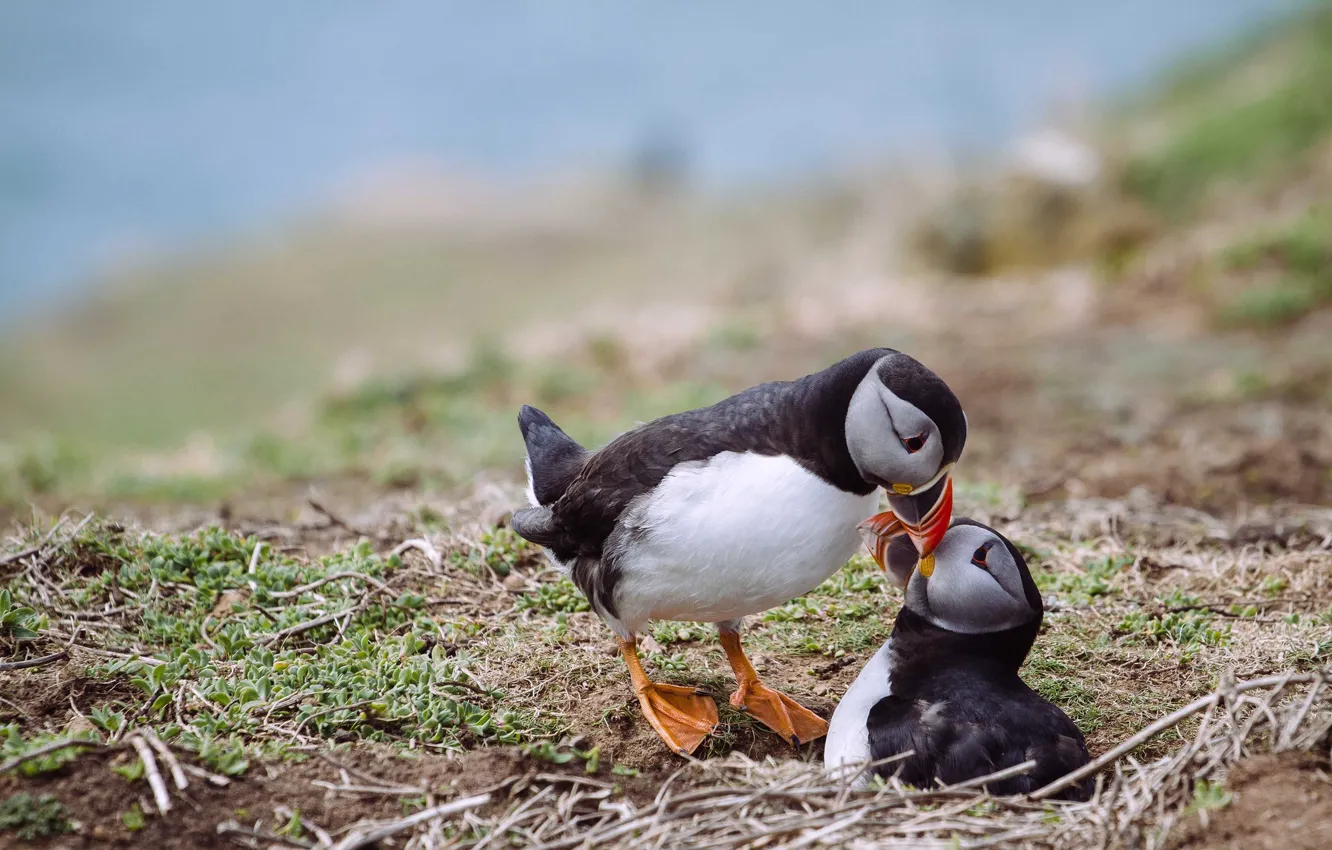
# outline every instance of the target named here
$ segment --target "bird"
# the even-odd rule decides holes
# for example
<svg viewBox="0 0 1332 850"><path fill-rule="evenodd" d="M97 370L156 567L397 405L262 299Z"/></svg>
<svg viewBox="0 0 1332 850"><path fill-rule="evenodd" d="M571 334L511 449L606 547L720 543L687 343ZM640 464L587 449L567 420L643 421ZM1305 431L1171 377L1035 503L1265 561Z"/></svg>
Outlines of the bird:
<svg viewBox="0 0 1332 850"><path fill-rule="evenodd" d="M847 562L859 545L859 523L872 518L928 555L947 528L952 502L951 471L965 444L967 422L957 398L944 381L911 356L889 348L866 349L803 379L763 383L706 407L665 416L623 433L595 452L583 448L537 408L523 406L518 417L525 445L529 507L514 512L509 525L518 535L542 547L554 564L566 572L615 635L643 715L662 740L677 754L691 754L719 722L714 700L694 688L651 681L637 653L637 636L650 620L677 620L714 623L738 686L729 701L795 745L824 735L827 722L791 698L764 685L741 647L740 621L810 591ZM877 515L879 487L888 491L891 510Z"/></svg>
<svg viewBox="0 0 1332 850"><path fill-rule="evenodd" d="M993 794L1027 794L1088 763L1089 756L1081 730L1062 710L1025 685L1018 673L1035 640L1043 620L1043 602L1024 559L1012 542L994 529L964 517L955 519L938 545L933 566L923 570L906 538L898 535L886 548L887 570L906 595L889 640L874 654L835 708L824 746L825 767L861 786L871 781L865 765L892 759L875 767L873 772L922 788L980 778L1034 759L1035 765L1025 773L988 783ZM1064 798L1086 800L1092 791L1089 778L1063 791Z"/></svg>

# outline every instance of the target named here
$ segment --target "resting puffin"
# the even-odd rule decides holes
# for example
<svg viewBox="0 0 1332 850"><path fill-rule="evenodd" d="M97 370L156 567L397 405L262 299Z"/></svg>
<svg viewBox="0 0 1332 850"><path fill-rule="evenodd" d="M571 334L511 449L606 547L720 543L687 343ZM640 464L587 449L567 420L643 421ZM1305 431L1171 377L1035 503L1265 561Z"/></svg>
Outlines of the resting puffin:
<svg viewBox="0 0 1332 850"><path fill-rule="evenodd" d="M919 555L928 556L948 526L952 501L950 473L966 441L966 420L956 397L940 378L908 355L884 348L862 351L822 371L794 381L760 384L711 406L667 416L628 431L594 453L581 447L540 411L524 405L518 417L527 450L530 507L514 514L511 525L519 535L545 548L550 558L568 573L618 639L641 709L656 732L676 753L692 753L717 723L716 703L693 688L651 682L636 654L636 633L653 619L714 622L739 686L730 699L791 742L806 742L826 733L826 722L788 697L763 685L743 652L738 631L741 619L810 591L849 560L858 545L857 525L876 511L879 486L888 490L893 511L880 515L876 526L909 536Z"/></svg>
<svg viewBox="0 0 1332 850"><path fill-rule="evenodd" d="M1043 616L1042 600L1021 554L1005 536L977 522L958 518L936 548L934 565L917 569L918 553L899 536L879 551L886 553L885 569L907 593L889 640L871 659L835 709L825 744L825 764L839 774L911 750L912 756L876 769L918 787L932 787L936 778L947 785L979 777L1034 759L1037 765L1028 773L990 784L991 794L1030 793L1089 761L1083 735L1066 714L1031 690L1017 674L1039 631ZM1092 790L1088 780L1065 791L1065 798L1086 799ZM869 777L862 773L856 784L867 784Z"/></svg>

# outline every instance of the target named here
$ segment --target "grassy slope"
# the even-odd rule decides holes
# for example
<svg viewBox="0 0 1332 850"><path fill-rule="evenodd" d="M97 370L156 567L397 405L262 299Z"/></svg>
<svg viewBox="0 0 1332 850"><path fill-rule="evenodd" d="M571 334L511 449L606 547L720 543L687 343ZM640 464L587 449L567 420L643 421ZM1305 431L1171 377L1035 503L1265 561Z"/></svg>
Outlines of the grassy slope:
<svg viewBox="0 0 1332 850"><path fill-rule="evenodd" d="M1128 189L1175 216L1193 210L1212 191L1234 187L1295 167L1305 153L1326 139L1332 128L1332 98L1325 83L1332 74L1332 5L1319 1L1300 17L1298 26L1274 26L1182 69L1159 90L1133 106L1130 121L1141 149L1124 175Z"/></svg>

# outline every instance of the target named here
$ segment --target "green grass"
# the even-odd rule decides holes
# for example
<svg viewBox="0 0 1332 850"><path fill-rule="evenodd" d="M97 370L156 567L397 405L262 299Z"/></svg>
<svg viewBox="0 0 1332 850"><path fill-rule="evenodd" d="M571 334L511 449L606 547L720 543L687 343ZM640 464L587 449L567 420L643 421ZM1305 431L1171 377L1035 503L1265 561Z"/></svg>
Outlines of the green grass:
<svg viewBox="0 0 1332 850"><path fill-rule="evenodd" d="M899 603L884 593L885 582L882 571L868 556L858 555L846 566L808 594L765 612L762 616L763 629L755 635L755 644L799 656L817 656L836 658L877 648L888 636Z"/></svg>
<svg viewBox="0 0 1332 850"><path fill-rule="evenodd" d="M1282 283L1261 285L1238 294L1226 302L1218 311L1218 319L1226 325L1259 328L1278 328L1303 318L1324 301L1315 288L1305 282L1287 281Z"/></svg>
<svg viewBox="0 0 1332 850"><path fill-rule="evenodd" d="M1217 316L1224 324L1254 327L1279 327L1300 319L1315 309L1332 301L1332 208L1315 206L1282 225L1265 228L1228 247L1219 257L1219 273L1247 282L1247 287L1221 304Z"/></svg>
<svg viewBox="0 0 1332 850"><path fill-rule="evenodd" d="M296 430L259 429L208 440L203 470L187 448L149 470L130 456L80 449L65 440L48 437L0 447L0 504L19 506L37 497L77 498L157 504L212 501L259 487L343 477L362 479L382 487L449 488L487 469L519 467L523 453L515 416L521 403L540 403L575 436L595 446L639 421L714 402L733 389L716 382L682 380L654 386L628 380L615 365L576 360L553 366L520 365L484 343L461 368L407 379L369 382L353 391L328 395L315 406L312 418ZM549 392L551 375L563 375L564 388L556 394Z"/></svg>
<svg viewBox="0 0 1332 850"><path fill-rule="evenodd" d="M90 712L91 721L105 735L115 735L131 724L160 724L163 734L226 773L243 768L245 747L285 729L292 740L303 734L342 740L389 741L455 751L472 742L518 743L536 730L530 718L502 708L497 699L469 679L469 655L448 650L449 629L424 609L432 586L385 587L402 565L397 556L378 557L365 545L305 562L264 549L255 558L256 541L213 529L178 538L130 534L94 524L65 548L53 571L71 610L96 610L132 606L135 614L98 635L109 644L142 648L94 668L95 676L126 683L127 694ZM350 574L299 593L289 592L342 573Z"/></svg>
<svg viewBox="0 0 1332 850"><path fill-rule="evenodd" d="M18 573L0 578L15 607L32 608L30 657L64 645L75 613L86 630L78 641L115 657L74 654L71 669L37 668L51 689L84 683L67 694L90 728L77 734L87 741L114 742L148 726L191 760L227 777L291 768L314 745L413 757L515 744L532 760L601 775L655 774L663 757L642 719L608 631L579 592L507 528L453 537L435 513L423 509L411 513L429 532L444 557L441 567L376 553L364 540L323 554L274 550L253 539L212 528L181 535L137 532L96 520L55 540L40 561L50 600ZM1317 667L1329 644L1324 597L1292 611L1285 600L1315 587L1277 554L1240 586L1220 591L1211 572L1176 568L1166 578L1134 564L1169 558L1142 542L1129 551L1066 536L1056 520L1025 545L1044 593L1059 596L1021 673L1027 683L1070 715L1099 753L1175 707L1211 690L1241 654L1245 670ZM743 640L763 676L802 701L826 709L888 636L901 601L874 562L859 555L812 592L749 620ZM711 759L738 749L755 758L774 752L771 733L725 703L733 678L710 624L655 622L642 659L651 676L717 695L721 725L697 754ZM133 802L147 793L143 766L129 753L105 760L106 780L127 792L106 817L118 829L148 829L152 817ZM0 761L71 735L69 715L19 717L0 729ZM63 776L82 750L75 745L23 763L18 782ZM1185 609L1205 598L1224 611L1229 600L1271 599L1246 618ZM1197 729L1188 723L1145 746L1142 758L1158 756ZM412 778L410 762L388 758L374 772ZM46 534L35 527L9 546L27 547ZM523 577L522 592L504 578ZM272 828L293 822L287 813Z"/></svg>
<svg viewBox="0 0 1332 850"><path fill-rule="evenodd" d="M1160 113L1167 126L1164 138L1131 160L1124 177L1127 190L1172 216L1187 213L1217 184L1247 180L1288 167L1332 132L1332 100L1325 81L1332 77L1332 5L1317 2L1283 25L1223 52L1214 61L1197 63L1180 78L1168 83L1155 103L1148 106L1147 114Z"/></svg>

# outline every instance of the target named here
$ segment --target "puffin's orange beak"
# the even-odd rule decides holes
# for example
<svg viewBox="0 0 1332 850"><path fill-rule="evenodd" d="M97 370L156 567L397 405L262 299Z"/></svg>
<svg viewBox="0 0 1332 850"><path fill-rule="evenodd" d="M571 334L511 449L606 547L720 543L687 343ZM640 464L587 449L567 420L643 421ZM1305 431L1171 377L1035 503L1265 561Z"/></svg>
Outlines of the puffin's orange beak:
<svg viewBox="0 0 1332 850"><path fill-rule="evenodd" d="M907 532L907 528L892 511L886 511L866 519L858 527L867 548L874 559L885 572L887 571L886 553L892 538Z"/></svg>
<svg viewBox="0 0 1332 850"><path fill-rule="evenodd" d="M942 540L949 526L953 509L953 484L950 476L945 483L945 487L939 499L922 520L918 529L912 529L911 536L921 557L930 556Z"/></svg>
<svg viewBox="0 0 1332 850"><path fill-rule="evenodd" d="M942 540L949 526L953 509L953 486L950 476L939 498L922 519L918 526L907 525L892 511L886 511L871 517L858 526L869 551L881 568L887 571L886 555L891 539L902 534L907 534L911 539L922 561L930 556Z"/></svg>

